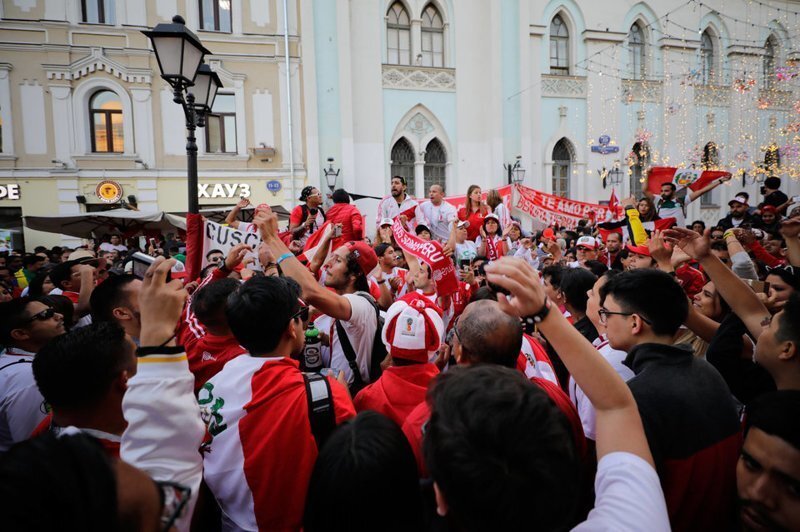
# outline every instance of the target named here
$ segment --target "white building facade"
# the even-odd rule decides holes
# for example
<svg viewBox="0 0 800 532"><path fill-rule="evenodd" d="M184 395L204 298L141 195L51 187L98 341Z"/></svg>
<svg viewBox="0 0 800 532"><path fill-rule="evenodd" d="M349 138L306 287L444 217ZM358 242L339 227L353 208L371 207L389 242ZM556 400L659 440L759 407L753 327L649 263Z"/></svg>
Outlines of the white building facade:
<svg viewBox="0 0 800 532"><path fill-rule="evenodd" d="M785 2L779 7L758 2L706 0L652 2L557 0L349 0L310 0L302 3L304 81L308 174L321 176L329 157L341 171L336 185L353 192L379 197L389 193L389 175L404 175L410 182L410 193L422 197L432 183L444 184L449 195L463 195L470 184L492 189L508 183L504 166L519 157L526 171L525 186L590 202L608 200L613 185L619 198L640 193L650 166L689 166L732 170L733 180L690 206L686 217L712 224L727 213L727 201L742 189L749 192L752 204L759 201L760 180L771 174L783 177L783 190L790 196L799 192L796 134L797 60L800 2ZM359 205L369 212L375 204L366 200Z"/></svg>

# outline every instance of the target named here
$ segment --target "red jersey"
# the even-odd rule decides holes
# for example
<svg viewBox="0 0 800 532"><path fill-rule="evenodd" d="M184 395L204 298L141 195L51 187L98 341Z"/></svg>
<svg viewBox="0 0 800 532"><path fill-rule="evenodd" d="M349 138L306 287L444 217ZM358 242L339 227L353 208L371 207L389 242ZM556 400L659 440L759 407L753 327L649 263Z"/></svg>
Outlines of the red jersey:
<svg viewBox="0 0 800 532"><path fill-rule="evenodd" d="M209 379L221 371L227 362L240 355L248 353L246 349L242 347L233 335L220 336L208 333L194 341L189 341L184 345L187 355L190 370L195 378L194 390L196 394Z"/></svg>
<svg viewBox="0 0 800 532"><path fill-rule="evenodd" d="M551 361L545 349L539 342L529 335L524 333L520 354L517 360L517 369L522 372L530 379L537 377L547 380L558 386L560 385Z"/></svg>
<svg viewBox="0 0 800 532"><path fill-rule="evenodd" d="M354 400L354 405L357 411L373 410L387 416L401 426L411 411L424 401L429 383L440 372L434 364L427 363L407 366L392 366L386 369L377 381L367 386L358 393Z"/></svg>
<svg viewBox="0 0 800 532"><path fill-rule="evenodd" d="M484 218L490 212L482 207L476 211L468 213L466 207L463 206L459 208L457 214L460 221L469 221L469 225L467 228L467 240L475 241L480 234L480 230L483 224Z"/></svg>

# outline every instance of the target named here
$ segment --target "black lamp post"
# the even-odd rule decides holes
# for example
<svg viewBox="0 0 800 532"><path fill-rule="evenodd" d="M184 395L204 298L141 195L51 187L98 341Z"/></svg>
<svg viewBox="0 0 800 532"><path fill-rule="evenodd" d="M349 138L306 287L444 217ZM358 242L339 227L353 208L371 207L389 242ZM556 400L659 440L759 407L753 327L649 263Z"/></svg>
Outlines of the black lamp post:
<svg viewBox="0 0 800 532"><path fill-rule="evenodd" d="M160 23L153 30L141 32L151 40L161 73L161 77L172 87L174 94L174 102L182 106L186 120L187 138L188 212L197 214L198 210L198 198L197 147L195 133L196 128L205 126L205 115L211 110L217 91L222 85L218 76L208 65L203 64L204 55L211 54L202 44L195 34L186 28L184 19L177 15L172 18L172 23Z"/></svg>
<svg viewBox="0 0 800 532"><path fill-rule="evenodd" d="M507 173L508 184L519 184L524 181L525 169L521 167L521 157L519 154L513 164L504 164L503 166Z"/></svg>
<svg viewBox="0 0 800 532"><path fill-rule="evenodd" d="M622 173L619 168L615 167L608 171L604 166L603 169L598 171L598 173L602 179L603 188L605 189L609 184L613 187L619 185L622 180Z"/></svg>
<svg viewBox="0 0 800 532"><path fill-rule="evenodd" d="M328 168L323 168L323 173L326 180L326 183L330 191L329 197L331 197L336 185L336 183L340 170L341 169L334 169L334 157L328 157L327 160L328 164Z"/></svg>

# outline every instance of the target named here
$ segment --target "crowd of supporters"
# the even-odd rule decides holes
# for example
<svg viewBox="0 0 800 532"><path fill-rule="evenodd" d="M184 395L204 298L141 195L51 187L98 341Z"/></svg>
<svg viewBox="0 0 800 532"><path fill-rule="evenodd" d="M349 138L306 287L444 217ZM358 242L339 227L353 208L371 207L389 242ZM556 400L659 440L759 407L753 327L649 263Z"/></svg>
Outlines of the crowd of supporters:
<svg viewBox="0 0 800 532"><path fill-rule="evenodd" d="M270 207L258 206L250 223L237 219L249 202L242 200L225 220L232 228L260 236L260 245L204 250L203 269L195 280L187 277L187 248L180 236L107 235L82 247L0 252L0 505L8 530L649 530L800 530L800 208L781 192L778 178L767 178L760 203L740 192L730 204L730 213L712 227L685 221L685 204L727 181L721 179L685 196L667 183L659 195L624 199L619 220L583 220L576 226L526 230L497 191L470 186L461 205L450 204L441 185L431 187L428 201L411 198L402 177L394 177L374 223L366 221L344 190L333 191L329 209L316 187L305 187L283 231ZM403 243L405 234L430 243L453 263L458 283L445 289L439 267ZM136 254L152 257L138 270Z"/></svg>

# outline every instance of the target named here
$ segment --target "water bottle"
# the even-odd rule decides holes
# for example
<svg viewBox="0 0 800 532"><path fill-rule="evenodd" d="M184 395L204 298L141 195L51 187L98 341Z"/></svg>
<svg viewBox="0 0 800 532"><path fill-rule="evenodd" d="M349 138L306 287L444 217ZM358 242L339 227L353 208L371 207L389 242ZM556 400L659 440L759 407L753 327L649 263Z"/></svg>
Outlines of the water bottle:
<svg viewBox="0 0 800 532"><path fill-rule="evenodd" d="M305 332L305 344L303 352L303 371L312 372L319 372L323 367L320 349L321 346L320 333L311 320Z"/></svg>

